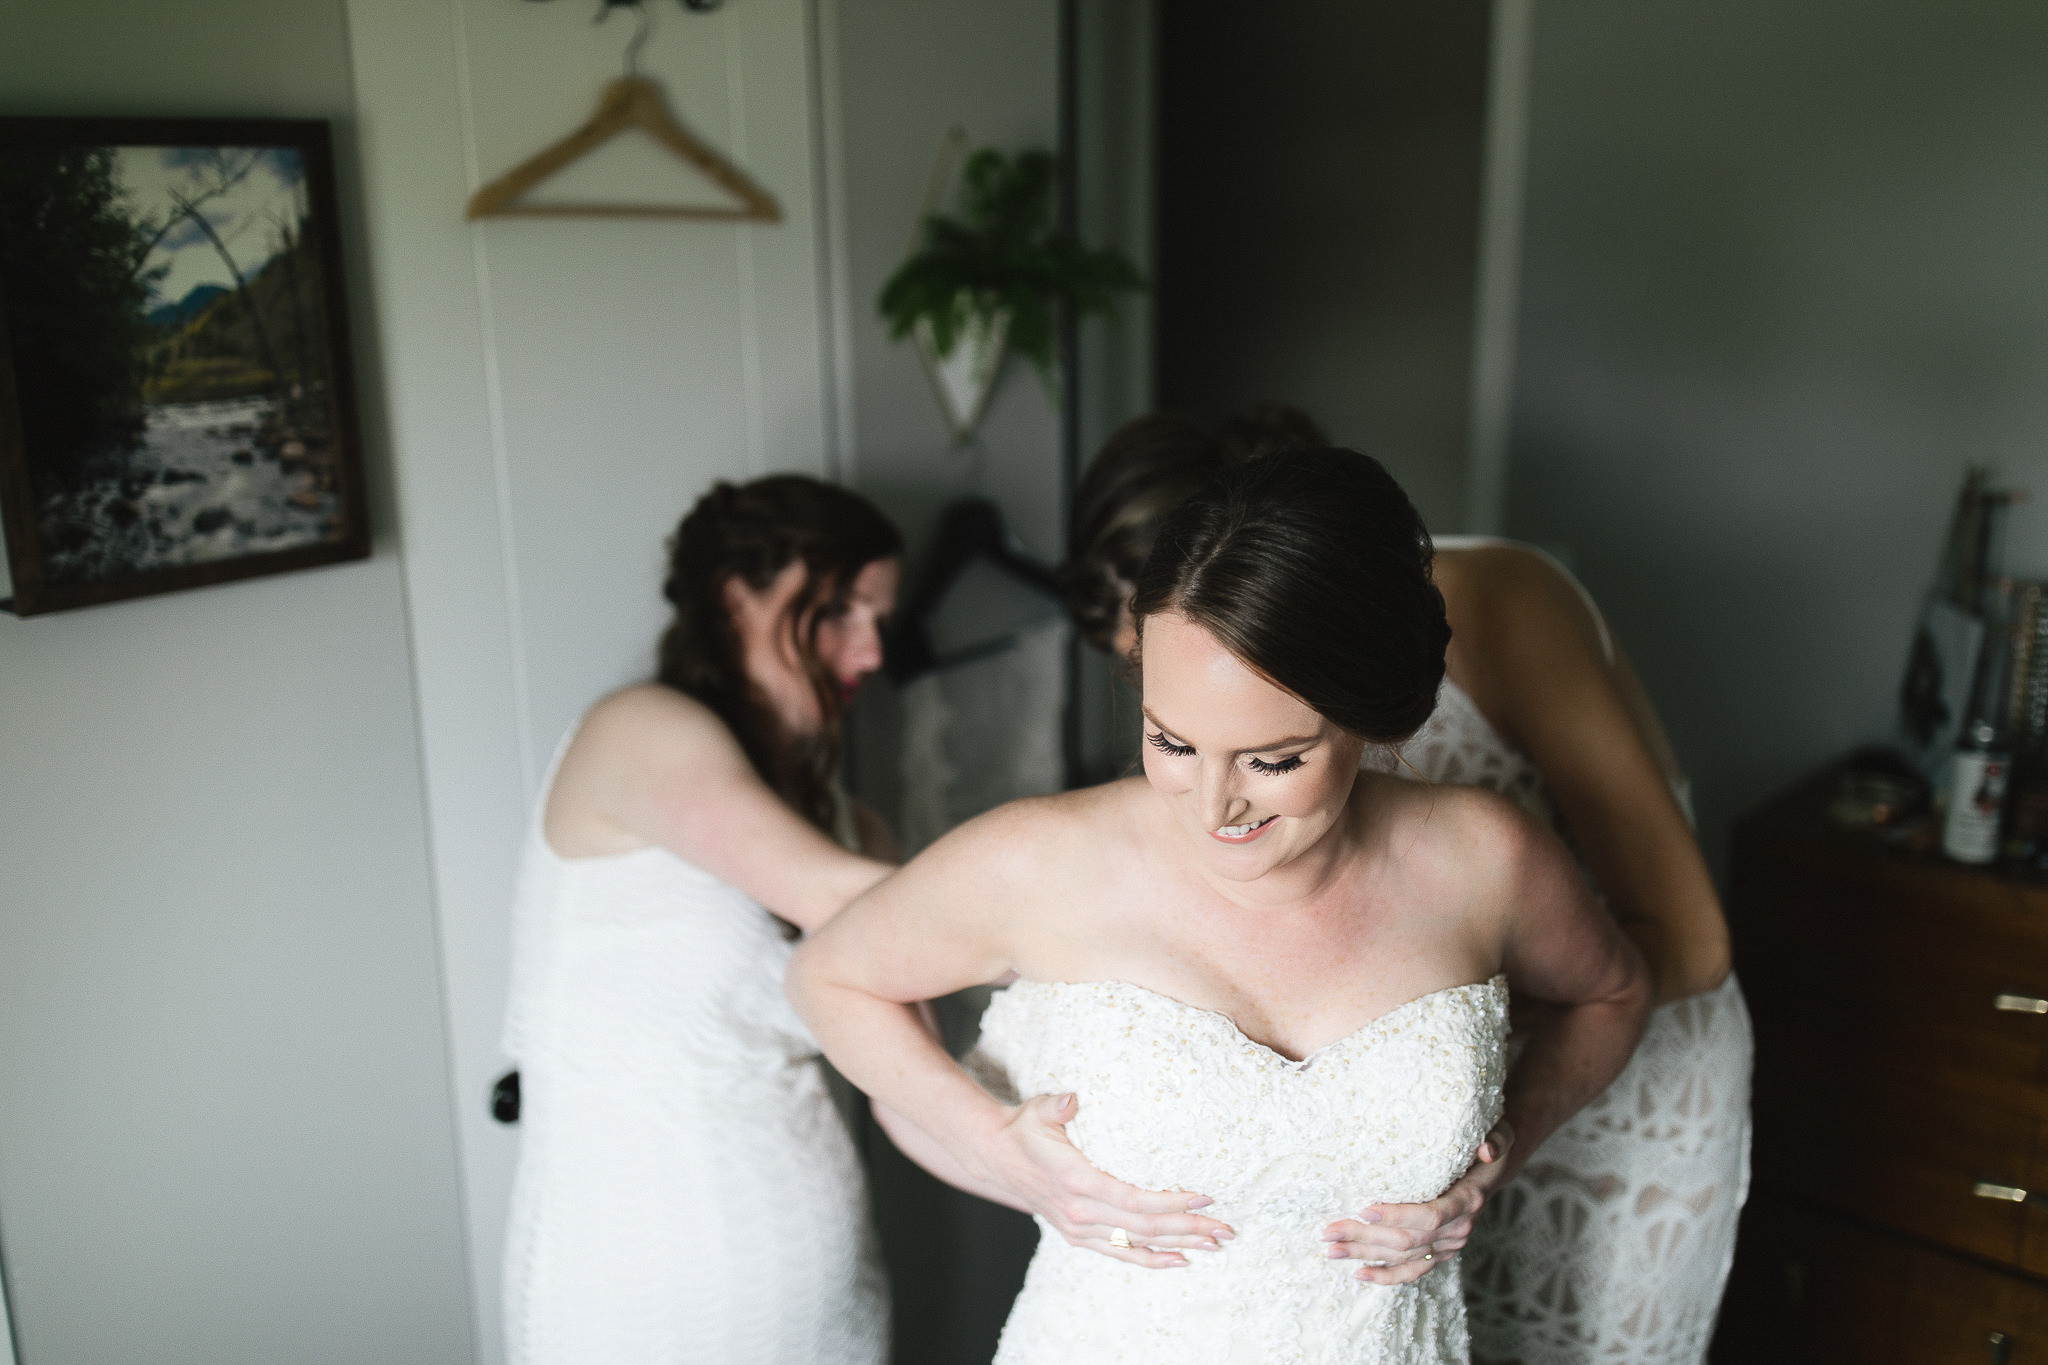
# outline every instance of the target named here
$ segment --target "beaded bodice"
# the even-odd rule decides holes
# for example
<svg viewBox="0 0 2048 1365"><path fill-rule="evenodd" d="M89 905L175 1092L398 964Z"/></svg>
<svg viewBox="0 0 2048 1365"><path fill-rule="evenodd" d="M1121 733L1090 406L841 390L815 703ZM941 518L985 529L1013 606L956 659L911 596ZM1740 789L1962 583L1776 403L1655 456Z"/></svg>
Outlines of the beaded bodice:
<svg viewBox="0 0 2048 1365"><path fill-rule="evenodd" d="M1018 983L997 996L984 1017L981 1050L1023 1095L1075 1092L1080 1104L1068 1134L1097 1167L1140 1187L1194 1189L1217 1200L1209 1212L1231 1224L1238 1236L1217 1253L1193 1252L1186 1270L1145 1270L1045 1236L997 1358L1004 1365L1092 1358L1171 1362L1429 1363L1465 1360L1464 1316L1455 1273L1437 1273L1398 1288L1362 1284L1347 1264L1326 1259L1321 1229L1371 1203L1427 1201L1460 1176L1500 1111L1507 991L1498 978L1420 996L1296 1062L1250 1040L1226 1017L1126 983Z"/></svg>

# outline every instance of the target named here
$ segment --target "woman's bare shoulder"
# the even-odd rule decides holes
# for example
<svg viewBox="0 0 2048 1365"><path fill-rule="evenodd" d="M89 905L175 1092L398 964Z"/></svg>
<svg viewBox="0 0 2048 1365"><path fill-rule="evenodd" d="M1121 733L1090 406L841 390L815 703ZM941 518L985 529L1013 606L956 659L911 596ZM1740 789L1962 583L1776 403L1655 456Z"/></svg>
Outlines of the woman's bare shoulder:
<svg viewBox="0 0 2048 1365"><path fill-rule="evenodd" d="M1033 844L1049 840L1072 839L1079 832L1127 817L1133 801L1144 790L1143 778L1129 778L1099 786L1015 799L973 818L959 828L980 840L1015 840Z"/></svg>
<svg viewBox="0 0 2048 1365"><path fill-rule="evenodd" d="M624 687L601 698L587 710L577 736L579 742L587 736L599 744L696 741L715 736L731 741L729 729L705 703L661 683L649 682Z"/></svg>
<svg viewBox="0 0 2048 1365"><path fill-rule="evenodd" d="M1377 822L1387 848L1407 867L1437 880L1492 883L1513 872L1535 841L1550 837L1543 825L1507 798L1484 788L1460 784L1415 782L1383 774L1361 773L1359 783L1364 797L1354 796L1354 807L1363 801L1363 818Z"/></svg>
<svg viewBox="0 0 2048 1365"><path fill-rule="evenodd" d="M671 770L678 765L691 765L703 779L712 780L736 763L746 767L745 755L725 723L702 702L657 682L625 687L598 700L586 713L563 760L563 775L571 778L581 769L648 771Z"/></svg>
<svg viewBox="0 0 2048 1365"><path fill-rule="evenodd" d="M932 846L929 853L975 858L993 868L1034 880L1085 870L1096 858L1107 856L1129 835L1136 801L1148 792L1142 778L1131 778L1094 787L1012 800L964 822Z"/></svg>

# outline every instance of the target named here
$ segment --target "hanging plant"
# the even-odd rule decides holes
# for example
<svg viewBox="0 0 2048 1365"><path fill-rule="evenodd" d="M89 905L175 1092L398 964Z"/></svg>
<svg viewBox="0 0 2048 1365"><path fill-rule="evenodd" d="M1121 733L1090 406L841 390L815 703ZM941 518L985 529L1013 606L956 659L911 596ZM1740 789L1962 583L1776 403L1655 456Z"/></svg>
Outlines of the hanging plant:
<svg viewBox="0 0 2048 1365"><path fill-rule="evenodd" d="M1010 157L992 148L972 154L963 169L957 217L934 213L924 219L921 246L888 279L878 301L894 340L914 335L942 370L958 370L982 381L971 412L951 411L957 427L971 428L1005 343L1032 362L1049 388L1053 388L1058 309L1064 304L1078 317L1111 314L1118 294L1147 287L1143 275L1126 256L1112 248L1092 250L1054 228L1055 161L1047 151L1026 151Z"/></svg>

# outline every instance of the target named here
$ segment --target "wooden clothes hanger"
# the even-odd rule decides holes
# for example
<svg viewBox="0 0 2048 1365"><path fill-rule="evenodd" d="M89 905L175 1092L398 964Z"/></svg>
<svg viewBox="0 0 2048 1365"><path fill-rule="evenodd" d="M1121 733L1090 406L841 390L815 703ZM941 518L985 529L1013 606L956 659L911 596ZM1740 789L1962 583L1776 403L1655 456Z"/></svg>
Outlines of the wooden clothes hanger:
<svg viewBox="0 0 2048 1365"><path fill-rule="evenodd" d="M779 222L782 216L775 200L739 169L688 131L670 115L660 85L635 73L638 50L647 37L648 21L644 5L634 3L640 26L627 51L625 76L606 85L594 114L578 129L477 189L468 202L466 218L509 216L558 217L602 217ZM634 128L646 133L734 196L738 203L727 206L517 203L521 195L618 135Z"/></svg>

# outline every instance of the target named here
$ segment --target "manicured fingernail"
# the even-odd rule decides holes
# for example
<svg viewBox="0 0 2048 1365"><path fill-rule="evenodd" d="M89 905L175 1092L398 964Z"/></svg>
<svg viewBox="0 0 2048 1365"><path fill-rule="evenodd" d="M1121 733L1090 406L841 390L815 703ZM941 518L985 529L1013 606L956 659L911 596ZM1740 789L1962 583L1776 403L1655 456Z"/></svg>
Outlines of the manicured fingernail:
<svg viewBox="0 0 2048 1365"><path fill-rule="evenodd" d="M1190 1264L1185 1257L1179 1256L1166 1268L1180 1268L1188 1266Z"/></svg>
<svg viewBox="0 0 2048 1365"><path fill-rule="evenodd" d="M1220 1244L1212 1238L1206 1239L1200 1244L1203 1249L1211 1251L1220 1250Z"/></svg>
<svg viewBox="0 0 2048 1365"><path fill-rule="evenodd" d="M1226 1226L1218 1229L1213 1235L1222 1239L1234 1239L1235 1235L1234 1231Z"/></svg>
<svg viewBox="0 0 2048 1365"><path fill-rule="evenodd" d="M1188 1206L1191 1210L1208 1206L1214 1203L1214 1200L1207 1196L1197 1196L1190 1200Z"/></svg>
<svg viewBox="0 0 2048 1365"><path fill-rule="evenodd" d="M1338 1259L1343 1257L1343 1248L1339 1245L1332 1244L1326 1250L1326 1257L1332 1259Z"/></svg>
<svg viewBox="0 0 2048 1365"><path fill-rule="evenodd" d="M1376 1224L1382 1222L1382 1216L1375 1212L1367 1211L1360 1214L1357 1221L1367 1224Z"/></svg>

